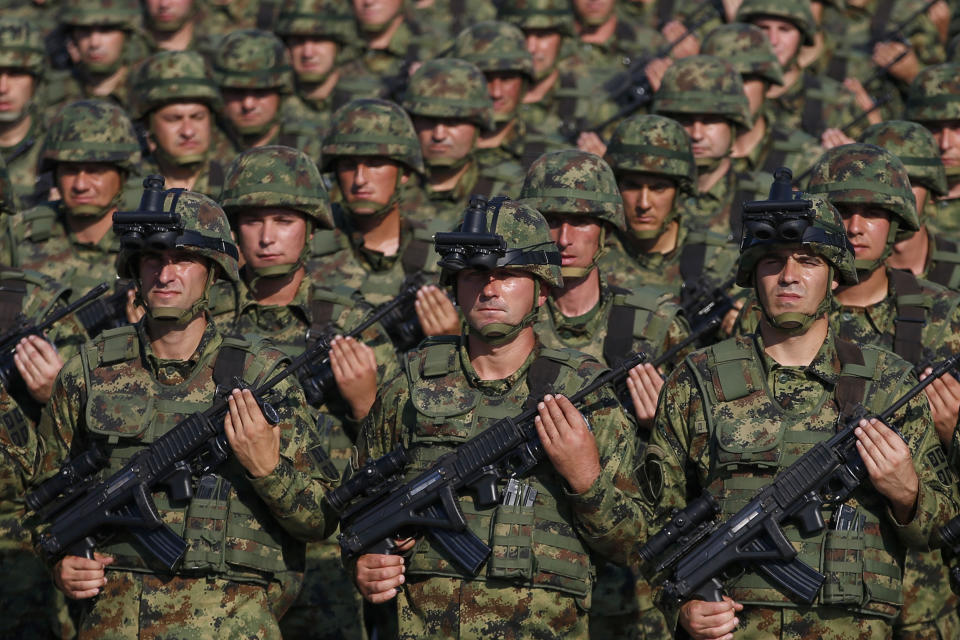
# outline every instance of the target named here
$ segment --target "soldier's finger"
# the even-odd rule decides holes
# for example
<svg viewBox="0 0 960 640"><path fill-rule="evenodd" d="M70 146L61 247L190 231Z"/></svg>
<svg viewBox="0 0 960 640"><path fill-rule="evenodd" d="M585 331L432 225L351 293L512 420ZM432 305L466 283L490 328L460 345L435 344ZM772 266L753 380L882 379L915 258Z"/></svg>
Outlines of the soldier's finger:
<svg viewBox="0 0 960 640"><path fill-rule="evenodd" d="M29 385L34 382L34 377L33 366L30 361L21 356L20 352L14 352L14 364L26 383Z"/></svg>
<svg viewBox="0 0 960 640"><path fill-rule="evenodd" d="M227 400L228 406L228 413L225 417L224 428L229 440L232 436L231 442L240 441L243 437L243 426L239 416L237 405L237 400L234 393L230 393Z"/></svg>
<svg viewBox="0 0 960 640"><path fill-rule="evenodd" d="M265 418L255 396L251 390L246 389L241 392L242 402L242 407L240 407L241 417L245 415L250 425L261 425L265 422Z"/></svg>
<svg viewBox="0 0 960 640"><path fill-rule="evenodd" d="M559 402L560 396L546 396L545 401L546 411L549 415L556 430L557 437L562 438L570 432L571 426L566 418L565 414L561 408Z"/></svg>
<svg viewBox="0 0 960 640"><path fill-rule="evenodd" d="M942 389L943 391L942 395L948 399L948 401L960 401L960 381L959 381L951 375L944 375L938 381L938 388Z"/></svg>

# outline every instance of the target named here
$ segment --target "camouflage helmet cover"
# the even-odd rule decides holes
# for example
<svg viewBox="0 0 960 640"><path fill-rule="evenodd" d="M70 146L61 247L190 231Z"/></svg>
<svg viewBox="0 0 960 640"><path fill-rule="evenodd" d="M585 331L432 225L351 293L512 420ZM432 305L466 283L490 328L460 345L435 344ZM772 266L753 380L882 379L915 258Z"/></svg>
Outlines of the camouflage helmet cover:
<svg viewBox="0 0 960 640"><path fill-rule="evenodd" d="M468 121L485 130L492 130L494 126L493 102L488 94L484 75L474 64L454 58L432 59L422 64L410 79L402 105L411 115L438 118L454 118Z"/></svg>
<svg viewBox="0 0 960 640"><path fill-rule="evenodd" d="M236 157L226 172L224 186L220 198L224 210L233 215L237 210L245 208L285 208L301 212L323 227L330 229L334 226L328 195L316 164L304 152L285 146L271 145L250 149Z"/></svg>
<svg viewBox="0 0 960 640"><path fill-rule="evenodd" d="M916 76L909 89L906 103L904 119L917 122L927 122L944 121L960 119L960 61L927 67Z"/></svg>
<svg viewBox="0 0 960 640"><path fill-rule="evenodd" d="M311 36L322 39L332 40L344 45L354 42L357 36L354 18L345 3L328 0L285 0L281 6L274 31L279 37L298 36Z"/></svg>
<svg viewBox="0 0 960 640"><path fill-rule="evenodd" d="M783 72L769 40L763 30L751 24L731 23L716 28L708 34L701 47L701 53L730 61L742 78L750 75L757 76L772 84L783 85Z"/></svg>
<svg viewBox="0 0 960 640"><path fill-rule="evenodd" d="M216 82L221 88L252 89L276 89L282 93L291 93L293 86L293 73L286 49L277 36L270 32L254 29L246 29L232 32L222 39L214 55L213 69Z"/></svg>
<svg viewBox="0 0 960 640"><path fill-rule="evenodd" d="M902 240L920 228L914 197L906 168L895 155L875 145L859 143L853 143L832 148L824 153L811 170L806 192L825 195L833 205L860 204L874 206L885 210L898 219L897 240Z"/></svg>
<svg viewBox="0 0 960 640"><path fill-rule="evenodd" d="M41 32L26 20L6 17L0 17L0 68L25 70L35 77L41 77L44 73L46 66L44 45Z"/></svg>
<svg viewBox="0 0 960 640"><path fill-rule="evenodd" d="M484 21L472 25L460 32L455 41L451 56L474 64L483 72L514 72L522 74L532 81L534 76L533 59L526 47L524 34L519 28L509 23L493 21Z"/></svg>
<svg viewBox="0 0 960 640"><path fill-rule="evenodd" d="M199 102L207 104L213 112L219 112L222 107L222 100L219 91L203 58L199 53L191 51L162 51L151 56L138 67L133 78L132 107L134 118L141 119L155 109L173 102Z"/></svg>
<svg viewBox="0 0 960 640"><path fill-rule="evenodd" d="M66 105L50 122L41 153L39 169L41 173L53 169L56 162L88 162L112 164L129 173L138 173L141 159L141 148L133 126L123 109L111 102L104 100L81 100Z"/></svg>
<svg viewBox="0 0 960 640"><path fill-rule="evenodd" d="M425 171L420 143L409 115L395 103L379 99L356 99L339 108L333 116L331 126L321 151L325 170L331 169L337 156L373 156L391 159L422 175Z"/></svg>
<svg viewBox="0 0 960 640"><path fill-rule="evenodd" d="M128 31L136 31L142 28L142 12L139 1L133 0L63 0L59 14L59 20L61 24L71 26L116 26Z"/></svg>
<svg viewBox="0 0 960 640"><path fill-rule="evenodd" d="M740 22L748 22L766 17L777 18L791 23L800 30L803 40L803 45L808 46L813 45L817 29L816 23L814 19L809 0L743 0L736 14L736 20Z"/></svg>
<svg viewBox="0 0 960 640"><path fill-rule="evenodd" d="M933 136L926 127L918 123L901 120L891 120L872 125L866 129L860 137L860 142L874 145L884 148L899 158L907 170L911 185L923 185L938 197L947 194L947 179L939 148Z"/></svg>
<svg viewBox="0 0 960 640"><path fill-rule="evenodd" d="M499 4L498 15L498 20L510 23L522 29L532 29L555 30L566 36L572 36L574 32L574 21L569 2L565 0L505 0Z"/></svg>
<svg viewBox="0 0 960 640"><path fill-rule="evenodd" d="M681 190L695 196L697 171L689 136L679 123L667 117L658 115L636 115L625 120L618 125L611 137L605 159L616 173L634 171L666 176L674 180Z"/></svg>
<svg viewBox="0 0 960 640"><path fill-rule="evenodd" d="M580 215L607 222L621 231L625 230L624 208L613 172L604 160L594 154L573 149L544 153L532 164L525 177L518 202L537 210L545 216L552 214Z"/></svg>
<svg viewBox="0 0 960 640"><path fill-rule="evenodd" d="M713 56L697 55L680 59L669 67L663 77L661 87L654 95L652 112L664 115L677 114L710 114L723 116L732 123L744 130L748 130L752 125L748 101L744 92L742 80L730 62Z"/></svg>

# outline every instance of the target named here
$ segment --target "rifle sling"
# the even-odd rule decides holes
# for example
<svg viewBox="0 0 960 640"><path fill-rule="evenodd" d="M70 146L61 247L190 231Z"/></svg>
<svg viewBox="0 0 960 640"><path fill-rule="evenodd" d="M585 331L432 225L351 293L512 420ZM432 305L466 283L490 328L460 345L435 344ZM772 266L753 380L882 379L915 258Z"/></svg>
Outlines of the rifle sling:
<svg viewBox="0 0 960 640"><path fill-rule="evenodd" d="M896 294L896 317L894 321L894 340L893 351L898 355L915 366L922 361L924 349L922 339L922 334L926 321L926 311L922 306L905 302L905 300L915 300L924 294L914 274L902 270L892 269L888 272Z"/></svg>
<svg viewBox="0 0 960 640"><path fill-rule="evenodd" d="M0 280L0 332L6 333L11 329L19 324L23 309L24 299L26 295L26 286L24 281L4 278Z"/></svg>
<svg viewBox="0 0 960 640"><path fill-rule="evenodd" d="M837 383L834 396L841 415L845 418L851 417L862 404L864 400L866 389L866 378L856 375L845 375L841 373ZM835 344L839 360L842 366L842 372L855 366L864 367L865 363L862 350L855 343L837 338Z"/></svg>

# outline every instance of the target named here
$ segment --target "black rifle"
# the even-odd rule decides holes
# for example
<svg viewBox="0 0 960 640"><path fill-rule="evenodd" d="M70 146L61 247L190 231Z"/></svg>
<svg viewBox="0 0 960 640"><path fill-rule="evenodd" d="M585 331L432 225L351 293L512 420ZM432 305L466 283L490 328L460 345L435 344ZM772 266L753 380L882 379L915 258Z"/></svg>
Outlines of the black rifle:
<svg viewBox="0 0 960 640"><path fill-rule="evenodd" d="M128 292L135 286L131 280L117 280L114 293L99 299L79 310L76 315L79 321L86 331L89 338L94 338L104 331L110 329L125 326L129 324L126 314L126 307L128 299Z"/></svg>
<svg viewBox="0 0 960 640"><path fill-rule="evenodd" d="M719 509L714 498L706 493L672 516L671 520L640 549L639 557L652 575L668 571L668 577L663 582L663 594L667 601L678 603L688 600L721 601L723 592L722 578L731 567L743 565L752 568L802 602L812 603L825 579L824 575L798 559L796 550L784 534L782 526L792 520L804 535L813 535L826 527L821 512L822 506L842 503L866 478L867 472L857 451L855 429L866 413L861 407L832 438L816 445L756 493L749 503L723 523L712 520ZM960 353L948 358L935 368L931 376L918 383L876 417L884 423L932 382L960 364Z"/></svg>
<svg viewBox="0 0 960 640"><path fill-rule="evenodd" d="M946 551L944 554L944 559L950 566L950 576L953 583L955 592L960 586L960 563L957 562L960 557L960 516L956 516L945 525L939 529L938 534L941 541Z"/></svg>
<svg viewBox="0 0 960 640"><path fill-rule="evenodd" d="M735 276L717 286L714 281L706 278L685 281L680 292L680 304L690 325L692 334L705 335L702 329L716 317L722 322L725 315L734 308L734 301L727 292L735 282Z"/></svg>
<svg viewBox="0 0 960 640"><path fill-rule="evenodd" d="M192 476L209 472L228 458L231 449L221 426L228 411L227 399L230 389L218 388L216 400L207 410L190 415L146 448L138 452L119 470L106 479L98 482L94 475L107 458L98 447L66 463L57 474L26 496L27 506L49 525L41 535L38 548L49 558L65 555L91 557L98 541L106 538L114 528L125 528L164 566L171 570L177 565L186 548L186 543L162 521L151 496L152 489L161 485L168 487L173 500L187 500L193 496ZM269 422L276 424L280 419L275 410L264 398L282 381L316 362L321 364L328 359L329 342L321 340L295 359L283 370L256 388L251 388L239 376L233 379L233 387L251 389ZM412 287L381 306L350 334L358 334L416 294Z"/></svg>
<svg viewBox="0 0 960 640"><path fill-rule="evenodd" d="M476 492L476 504L483 509L498 504L498 479L525 475L545 458L534 423L538 410L534 404L518 416L502 419L440 458L429 468L406 483L398 477L409 460L402 446L380 458L369 461L355 474L338 488L326 493L327 502L341 514L339 542L345 562L365 553L388 553L395 547L394 540L401 532L426 531L434 544L443 549L456 564L471 575L475 575L492 550L469 530L457 500L457 493L469 487ZM568 399L575 405L603 386L614 383L647 357L641 353L628 358L581 389Z"/></svg>

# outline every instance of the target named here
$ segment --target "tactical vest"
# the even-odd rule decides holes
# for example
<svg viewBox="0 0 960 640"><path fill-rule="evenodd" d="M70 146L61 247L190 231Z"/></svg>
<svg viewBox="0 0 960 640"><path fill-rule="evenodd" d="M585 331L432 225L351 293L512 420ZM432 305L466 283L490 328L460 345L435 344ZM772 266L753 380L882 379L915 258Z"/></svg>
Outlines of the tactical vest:
<svg viewBox="0 0 960 640"><path fill-rule="evenodd" d="M930 267L925 279L936 283L955 291L960 290L960 245L956 242L947 239L938 234L934 236L933 248L929 259Z"/></svg>
<svg viewBox="0 0 960 640"><path fill-rule="evenodd" d="M491 508L479 508L469 492L458 498L471 531L492 548L492 554L476 578L464 573L431 544L428 536L420 540L407 567L407 576L439 576L497 582L561 592L576 598L581 607L588 609L595 571L588 550L571 527L574 519L568 504L555 500L566 493L564 482L547 460L521 479L537 490L534 506L506 506L501 504ZM409 354L406 364L414 422L405 424L402 440L412 460L407 470L407 481L427 468L441 456L500 419L519 414L527 398L526 381L532 397L539 397L548 390L569 395L588 382L577 375L577 369L587 357L574 351L543 348L525 376L508 393L488 395L469 385L462 369L459 338L439 337L426 340L418 350ZM502 489L508 479L502 478L498 488Z"/></svg>
<svg viewBox="0 0 960 640"><path fill-rule="evenodd" d="M412 236L406 245L402 247L399 259L391 268L383 271L368 271L365 279L359 288L364 297L376 301L386 298L392 298L398 294L402 283L405 278L421 271L435 271L436 258L433 252L432 231L420 228L413 228L408 231Z"/></svg>
<svg viewBox="0 0 960 640"><path fill-rule="evenodd" d="M836 339L842 370L835 391L825 386L813 411L804 414L785 412L773 398L757 349L750 336L725 340L708 348L708 358L699 366L687 360L699 388L703 390L705 424L696 424L696 431L708 434L713 451L711 493L721 498L723 517L727 519L748 503L758 489L769 484L777 474L816 444L835 435L839 416L850 414L865 398L869 409L880 409L894 400L874 384L881 377L877 367L880 350ZM902 603L902 548L886 522L881 523L887 508L884 498L871 489L859 489L846 503L856 508L855 518L863 517L865 523L857 530L839 530L831 524L833 508L824 509L825 530L807 537L791 524L785 527L786 536L798 550L798 558L827 577L818 597L818 604L889 618L895 617ZM738 602L778 607L794 607L798 605L760 574L750 570L728 583L728 593Z"/></svg>
<svg viewBox="0 0 960 640"><path fill-rule="evenodd" d="M264 373L265 360L247 357L259 353L261 345L226 336L216 361L198 366L189 379L178 385L162 385L141 365L140 342L133 326L106 331L81 351L86 393L83 402L85 431L109 451L109 464L102 474L102 479L119 470L131 457L171 429L179 420L210 407L216 386L214 376L228 379L250 361L242 377L250 383ZM256 494L240 464L232 457L214 472L192 479L194 495L188 502L174 502L163 488L154 489L153 498L163 521L187 542L187 550L176 574L190 576L218 575L239 582L265 584L276 574L287 571L284 552L293 542ZM140 551L130 534L120 533L100 548L102 552L116 558L113 569L150 573L158 571L149 562L149 554Z"/></svg>
<svg viewBox="0 0 960 640"><path fill-rule="evenodd" d="M607 333L603 346L603 357L608 366L614 366L632 352L634 341L641 340L647 343L650 349L657 349L666 341L670 326L679 311L679 307L674 307L668 317L657 316L657 312L660 307L659 301L664 290L654 287L642 287L631 291L615 287L610 287L614 292L613 304L608 317Z"/></svg>

